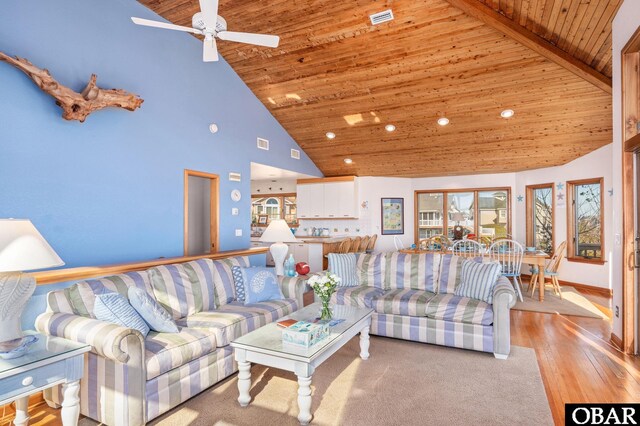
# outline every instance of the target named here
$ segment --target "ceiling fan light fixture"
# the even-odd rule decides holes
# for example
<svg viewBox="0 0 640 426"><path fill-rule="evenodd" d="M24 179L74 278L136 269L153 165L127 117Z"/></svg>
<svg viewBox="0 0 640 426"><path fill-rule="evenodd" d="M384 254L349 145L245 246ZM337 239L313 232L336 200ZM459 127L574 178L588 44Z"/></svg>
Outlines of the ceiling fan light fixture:
<svg viewBox="0 0 640 426"><path fill-rule="evenodd" d="M505 109L500 113L501 117L506 119L509 118L513 117L515 113L514 110L510 109Z"/></svg>
<svg viewBox="0 0 640 426"><path fill-rule="evenodd" d="M346 164L352 164L353 162L354 161L350 158L345 158L344 161Z"/></svg>
<svg viewBox="0 0 640 426"><path fill-rule="evenodd" d="M445 117L442 117L437 120L437 124L441 126L445 126L449 124L450 122L450 120L449 119Z"/></svg>
<svg viewBox="0 0 640 426"><path fill-rule="evenodd" d="M396 126L392 124L389 124L385 125L385 130L388 132L392 132L396 130Z"/></svg>
<svg viewBox="0 0 640 426"><path fill-rule="evenodd" d="M327 138L330 139L330 140L335 138L336 136L337 135L333 132L327 132L326 135Z"/></svg>

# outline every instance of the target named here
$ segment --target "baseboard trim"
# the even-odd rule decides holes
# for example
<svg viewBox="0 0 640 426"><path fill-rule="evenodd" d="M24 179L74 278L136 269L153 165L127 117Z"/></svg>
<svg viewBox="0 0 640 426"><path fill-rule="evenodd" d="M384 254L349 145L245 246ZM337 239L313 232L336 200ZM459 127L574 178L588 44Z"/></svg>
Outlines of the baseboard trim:
<svg viewBox="0 0 640 426"><path fill-rule="evenodd" d="M622 350L622 342L621 338L616 335L612 332L611 335L610 340L613 345L620 350Z"/></svg>
<svg viewBox="0 0 640 426"><path fill-rule="evenodd" d="M559 280L560 286L564 285L576 288L578 290L582 290L597 294L597 295L608 298L612 298L613 294L611 289L594 286L567 281L563 280ZM522 277L525 278L530 279L531 275L522 274ZM545 276L545 282L550 282L550 278Z"/></svg>

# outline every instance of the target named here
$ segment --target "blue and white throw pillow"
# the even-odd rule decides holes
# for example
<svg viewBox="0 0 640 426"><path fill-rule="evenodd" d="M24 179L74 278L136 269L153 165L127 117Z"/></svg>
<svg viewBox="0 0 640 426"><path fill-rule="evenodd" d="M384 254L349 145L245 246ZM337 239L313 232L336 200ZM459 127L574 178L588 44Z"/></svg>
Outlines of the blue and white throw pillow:
<svg viewBox="0 0 640 426"><path fill-rule="evenodd" d="M465 260L462 265L461 270L461 280L460 284L455 291L455 295L481 300L492 305L493 297L493 289L501 273L502 268L500 262L479 263L473 260Z"/></svg>
<svg viewBox="0 0 640 426"><path fill-rule="evenodd" d="M99 320L110 322L121 326L138 330L145 338L150 330L149 326L133 307L126 298L118 293L111 292L98 295L95 296L94 313L95 317Z"/></svg>
<svg viewBox="0 0 640 426"><path fill-rule="evenodd" d="M238 266L232 266L232 272L234 283L236 294L236 300L241 302L245 302L245 293L243 277L242 272L242 267Z"/></svg>
<svg viewBox="0 0 640 426"><path fill-rule="evenodd" d="M143 289L135 287L128 287L128 293L129 301L131 305L144 320L148 325L150 329L157 332L172 333L177 333L179 330L172 316L160 305Z"/></svg>
<svg viewBox="0 0 640 426"><path fill-rule="evenodd" d="M338 285L341 287L349 287L358 286L358 279L356 263L356 255L353 253L340 254L336 253L329 253L328 256L329 271L342 279Z"/></svg>
<svg viewBox="0 0 640 426"><path fill-rule="evenodd" d="M280 300L284 298L279 286L278 279L275 272L275 268L259 267L251 267L249 268L242 268L242 276L244 284L245 296L245 305L257 303L272 300Z"/></svg>

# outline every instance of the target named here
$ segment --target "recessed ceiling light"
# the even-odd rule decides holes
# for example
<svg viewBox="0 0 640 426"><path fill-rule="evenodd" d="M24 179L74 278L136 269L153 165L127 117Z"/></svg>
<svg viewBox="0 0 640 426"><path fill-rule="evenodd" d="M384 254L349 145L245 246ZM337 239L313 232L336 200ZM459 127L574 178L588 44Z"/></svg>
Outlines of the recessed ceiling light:
<svg viewBox="0 0 640 426"><path fill-rule="evenodd" d="M503 110L500 114L502 118L511 118L515 113L514 111L510 109L505 109L507 110Z"/></svg>
<svg viewBox="0 0 640 426"><path fill-rule="evenodd" d="M334 139L336 136L336 134L332 132L327 132L326 135L327 138L330 139Z"/></svg>
<svg viewBox="0 0 640 426"><path fill-rule="evenodd" d="M353 160L350 158L345 158L344 161L347 164L352 164Z"/></svg>
<svg viewBox="0 0 640 426"><path fill-rule="evenodd" d="M437 122L440 126L445 126L449 124L449 119L445 117L442 117L438 119Z"/></svg>
<svg viewBox="0 0 640 426"><path fill-rule="evenodd" d="M396 126L392 124L388 124L385 126L385 130L388 132L392 132L396 130Z"/></svg>

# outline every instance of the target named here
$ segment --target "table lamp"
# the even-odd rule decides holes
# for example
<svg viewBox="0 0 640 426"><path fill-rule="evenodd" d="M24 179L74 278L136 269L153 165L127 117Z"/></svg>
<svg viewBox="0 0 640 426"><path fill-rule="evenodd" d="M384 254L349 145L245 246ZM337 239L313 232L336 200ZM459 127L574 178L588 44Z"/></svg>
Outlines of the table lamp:
<svg viewBox="0 0 640 426"><path fill-rule="evenodd" d="M284 219L275 219L270 222L260 239L261 242L271 242L270 251L273 257L276 269L276 275L280 276L284 275L284 269L283 265L288 251L288 246L283 243L290 242L298 242L291 231L289 226Z"/></svg>
<svg viewBox="0 0 640 426"><path fill-rule="evenodd" d="M21 328L21 315L26 304L33 293L36 285L34 277L28 274L23 274L22 271L34 270L64 265L64 263L30 221L25 219L0 219L0 344L4 344L3 348L7 347L20 346L24 335Z"/></svg>

